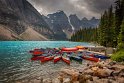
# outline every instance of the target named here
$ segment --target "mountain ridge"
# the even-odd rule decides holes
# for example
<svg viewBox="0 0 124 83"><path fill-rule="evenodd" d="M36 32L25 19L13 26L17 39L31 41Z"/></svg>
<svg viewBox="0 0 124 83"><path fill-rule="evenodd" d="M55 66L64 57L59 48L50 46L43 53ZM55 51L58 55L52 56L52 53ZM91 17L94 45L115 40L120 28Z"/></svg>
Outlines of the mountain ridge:
<svg viewBox="0 0 124 83"><path fill-rule="evenodd" d="M11 33L15 35L13 36L9 36L4 33L1 34L1 38L0 40L4 39L2 36L3 35L4 37L7 36L8 40L49 40L47 39L54 40L65 40L69 39L72 33L80 29L80 28L87 27L95 26L95 28L98 24L99 19L97 19L94 17L90 20L89 20L85 17L81 20L78 18L76 14L72 14L69 16L66 15L64 11L60 10L52 14L48 14L47 16L42 15L26 0L0 0L0 24L5 27L6 27L6 29L2 28L0 29L4 30L3 29L7 32ZM29 31L34 32L34 34L32 33L31 35ZM23 33L26 33L21 36L19 35ZM27 38L27 33L29 36L29 38ZM31 36L32 34L32 38ZM5 40L7 40L6 38Z"/></svg>
<svg viewBox="0 0 124 83"><path fill-rule="evenodd" d="M71 24L74 26L76 31L77 31L82 28L88 28L92 27L93 28L98 26L100 21L101 20L94 18L96 17L93 17L89 20L85 17L80 20L76 14L72 14L69 16Z"/></svg>
<svg viewBox="0 0 124 83"><path fill-rule="evenodd" d="M53 33L47 24L42 17L42 16L30 3L26 0L0 0L0 24L7 26L8 26L8 28L12 30L14 32L19 35L20 34L24 32L28 29L29 26L32 26L32 30L33 30L39 33L45 37L51 38L51 36ZM47 33L48 35L46 36L45 34ZM23 40L23 39L24 38L20 39ZM38 39L41 40L43 39ZM34 40L33 38L32 40Z"/></svg>
<svg viewBox="0 0 124 83"><path fill-rule="evenodd" d="M55 32L56 36L58 36L58 37L55 38L60 38L59 36L63 36L64 35L64 37L62 37L62 39L70 38L69 34L71 35L73 33L77 31L82 28L97 27L99 23L99 19L97 19L94 17L93 17L89 20L85 17L80 20L76 14L70 14L70 16L67 16L64 11L60 10L54 13L46 15L48 16L43 16L45 20L53 31Z"/></svg>

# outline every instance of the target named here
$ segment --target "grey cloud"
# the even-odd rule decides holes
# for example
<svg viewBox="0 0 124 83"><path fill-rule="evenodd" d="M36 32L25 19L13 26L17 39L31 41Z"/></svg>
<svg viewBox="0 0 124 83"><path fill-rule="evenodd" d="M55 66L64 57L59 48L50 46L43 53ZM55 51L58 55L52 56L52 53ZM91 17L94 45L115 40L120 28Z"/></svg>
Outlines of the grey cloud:
<svg viewBox="0 0 124 83"><path fill-rule="evenodd" d="M105 10L109 8L114 2L114 0L83 0L88 3L87 4L88 9L95 12L100 13L101 13ZM80 0L80 1L81 1L82 0ZM88 7L88 6L89 6L90 7Z"/></svg>
<svg viewBox="0 0 124 83"><path fill-rule="evenodd" d="M101 13L103 13L103 11L104 11L108 8L109 8L112 3L113 5L114 0L28 0L40 13L44 14L48 15L47 14L56 12L58 10L62 10L68 15L72 14L76 14L79 18L87 17L90 18L94 16L98 18L100 17Z"/></svg>

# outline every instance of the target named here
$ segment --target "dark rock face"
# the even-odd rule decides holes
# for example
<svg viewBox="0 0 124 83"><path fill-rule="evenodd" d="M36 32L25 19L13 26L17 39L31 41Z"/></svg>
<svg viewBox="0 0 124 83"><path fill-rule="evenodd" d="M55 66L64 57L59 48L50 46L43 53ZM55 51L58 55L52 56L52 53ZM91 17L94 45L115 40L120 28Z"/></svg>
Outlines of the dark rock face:
<svg viewBox="0 0 124 83"><path fill-rule="evenodd" d="M0 0L1 4L0 2L1 7L0 8L2 13L10 14L8 15L11 16L11 15L15 16L15 19L20 20L18 19L25 21L26 23L41 25L45 27L48 27L46 23L43 19L39 12L37 12L37 11L28 1L24 0Z"/></svg>
<svg viewBox="0 0 124 83"><path fill-rule="evenodd" d="M81 20L74 14L75 15L70 15L69 18L71 23L75 29L76 31L82 28L96 27L99 25L100 20L95 18L96 17L94 17L89 20L85 17Z"/></svg>
<svg viewBox="0 0 124 83"><path fill-rule="evenodd" d="M82 28L95 27L91 25L93 24L89 22L91 21L89 20L85 17L81 20L81 24Z"/></svg>
<svg viewBox="0 0 124 83"><path fill-rule="evenodd" d="M62 40L66 40L67 38L67 36L71 35L71 33L80 29L80 28L89 27L95 27L99 24L99 20L94 17L90 20L86 19L88 18L84 18L81 20L75 15L70 15L68 19L67 15L62 11L59 11L55 13L51 14L49 14L46 16L42 15L26 0L0 0L0 24L8 27L5 28L8 28L11 32L15 32L13 33L18 35L15 36L18 36L23 33L27 30L27 27L30 27L38 33L44 36L49 39ZM3 38L2 36L1 38ZM22 38L21 40L23 40Z"/></svg>
<svg viewBox="0 0 124 83"><path fill-rule="evenodd" d="M76 16L76 14L72 15L70 15L69 18L70 18L70 22L75 29L75 30L79 30L81 27L81 23L80 19Z"/></svg>
<svg viewBox="0 0 124 83"><path fill-rule="evenodd" d="M43 17L49 26L53 31L55 34L55 39L59 40L63 39L67 39L67 34L68 32L71 33L75 31L77 31L82 28L85 28L94 27L98 26L99 22L99 19L97 19L94 17L90 20L89 20L85 17L81 20L75 15L77 14L71 15L70 15L68 19L67 15L62 11L58 11L58 12L51 14L46 15L48 16L43 16ZM61 35L61 39L60 37Z"/></svg>
<svg viewBox="0 0 124 83"><path fill-rule="evenodd" d="M0 24L7 25L11 27L9 28L15 32L15 33L19 34L23 32L26 28L24 28L24 25L19 24L20 19L13 9L12 8L13 6L12 5L16 6L15 5L14 3L16 2L13 2L13 0L12 1L13 4L10 3L10 0L6 1L8 0L0 0Z"/></svg>
<svg viewBox="0 0 124 83"><path fill-rule="evenodd" d="M67 31L65 30L72 32L72 28L68 20L68 18L64 12L62 11L58 11L58 12L51 14L47 15L47 17L44 16L44 18L48 24L55 34L55 39L59 40L63 39L67 39L66 35L64 31Z"/></svg>
<svg viewBox="0 0 124 83"><path fill-rule="evenodd" d="M28 1L24 0L0 0L0 24L6 25L10 27L7 27L19 35L20 34L24 32L27 28L27 26L32 26L35 28L33 29L39 32L39 33L44 35L45 34L47 33L48 35L52 34L52 32L47 24L42 17L42 16Z"/></svg>
<svg viewBox="0 0 124 83"><path fill-rule="evenodd" d="M96 17L92 17L89 21L91 22L89 23L93 26L91 27L97 27L100 22L100 20L95 18Z"/></svg>

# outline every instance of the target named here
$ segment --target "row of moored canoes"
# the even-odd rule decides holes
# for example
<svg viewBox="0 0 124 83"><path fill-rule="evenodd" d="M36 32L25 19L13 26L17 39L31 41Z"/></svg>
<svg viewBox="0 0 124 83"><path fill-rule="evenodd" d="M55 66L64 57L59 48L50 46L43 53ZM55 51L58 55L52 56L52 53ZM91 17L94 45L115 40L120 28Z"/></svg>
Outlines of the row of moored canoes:
<svg viewBox="0 0 124 83"><path fill-rule="evenodd" d="M30 59L34 61L36 60L40 60L42 63L53 60L54 63L56 63L61 60L70 65L70 58L68 57L61 56L57 55L59 56L34 56Z"/></svg>
<svg viewBox="0 0 124 83"><path fill-rule="evenodd" d="M80 51L82 52L77 51L80 49L75 47L73 48L63 48L59 49L53 48L42 49L44 48L39 49L35 49L29 52L33 55L32 56L31 60L39 60L43 63L48 61L52 61L52 59L54 63L56 63L61 60L70 65L71 60L74 60L80 63L82 63L82 61L83 59L92 61L97 62L101 60L99 59L108 59L109 57L102 55L89 52L85 51Z"/></svg>

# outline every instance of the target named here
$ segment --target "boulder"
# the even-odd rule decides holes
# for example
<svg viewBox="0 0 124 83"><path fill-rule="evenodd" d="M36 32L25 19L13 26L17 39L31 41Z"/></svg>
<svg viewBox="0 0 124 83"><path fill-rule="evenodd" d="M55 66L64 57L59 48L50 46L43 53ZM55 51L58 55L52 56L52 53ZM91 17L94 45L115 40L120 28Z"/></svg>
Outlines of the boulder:
<svg viewBox="0 0 124 83"><path fill-rule="evenodd" d="M84 71L84 74L93 75L94 71L90 69L88 69Z"/></svg>
<svg viewBox="0 0 124 83"><path fill-rule="evenodd" d="M121 69L121 72L124 73L124 69Z"/></svg>
<svg viewBox="0 0 124 83"><path fill-rule="evenodd" d="M39 78L35 78L41 82L39 83L43 83L43 78L41 77L37 77Z"/></svg>
<svg viewBox="0 0 124 83"><path fill-rule="evenodd" d="M63 76L59 76L58 79L61 83L63 83Z"/></svg>
<svg viewBox="0 0 124 83"><path fill-rule="evenodd" d="M120 77L124 77L124 69L121 69L119 75Z"/></svg>
<svg viewBox="0 0 124 83"><path fill-rule="evenodd" d="M57 78L56 78L52 80L52 83L61 83L63 82L59 82L61 81Z"/></svg>
<svg viewBox="0 0 124 83"><path fill-rule="evenodd" d="M98 67L92 67L91 69L92 71L96 71L100 68Z"/></svg>
<svg viewBox="0 0 124 83"><path fill-rule="evenodd" d="M96 76L100 77L101 78L107 77L111 75L112 71L108 69L109 70L103 69L99 69L95 71L94 71L93 75Z"/></svg>
<svg viewBox="0 0 124 83"><path fill-rule="evenodd" d="M108 78L108 79L116 81L115 80L117 79L115 77L111 76L109 77Z"/></svg>
<svg viewBox="0 0 124 83"><path fill-rule="evenodd" d="M41 81L41 80L34 79L32 82L33 83L44 83L42 82Z"/></svg>
<svg viewBox="0 0 124 83"><path fill-rule="evenodd" d="M117 62L113 61L108 64L108 65L112 66L116 64L116 63Z"/></svg>
<svg viewBox="0 0 124 83"><path fill-rule="evenodd" d="M61 76L66 77L71 77L72 82L73 81L77 81L78 80L79 72L77 70L71 69L62 69L64 70L60 70L62 71L60 72L64 74Z"/></svg>
<svg viewBox="0 0 124 83"><path fill-rule="evenodd" d="M106 62L102 61L100 63L99 61L96 65L96 67L102 68L106 66L108 64Z"/></svg>
<svg viewBox="0 0 124 83"><path fill-rule="evenodd" d="M93 77L93 82L91 83L109 83L109 79L100 79L97 77Z"/></svg>
<svg viewBox="0 0 124 83"><path fill-rule="evenodd" d="M109 79L101 79L101 82L99 83L109 83Z"/></svg>
<svg viewBox="0 0 124 83"><path fill-rule="evenodd" d="M122 76L121 78L117 78L117 82L120 83L124 83L124 78Z"/></svg>
<svg viewBox="0 0 124 83"><path fill-rule="evenodd" d="M95 77L97 76L93 77L93 82L91 83L113 83L108 81L110 80L108 79L104 79L106 78L102 79L99 79L99 77Z"/></svg>
<svg viewBox="0 0 124 83"><path fill-rule="evenodd" d="M75 83L81 83L78 81L74 81L76 82L72 82Z"/></svg>
<svg viewBox="0 0 124 83"><path fill-rule="evenodd" d="M113 71L112 74L113 76L117 76L124 77L124 69L119 69L121 70Z"/></svg>
<svg viewBox="0 0 124 83"><path fill-rule="evenodd" d="M43 79L43 83L52 83L52 80L49 78L45 79Z"/></svg>
<svg viewBox="0 0 124 83"><path fill-rule="evenodd" d="M79 81L79 83L82 83L87 81L88 80L92 81L93 79L91 75L88 75L80 74L78 79Z"/></svg>
<svg viewBox="0 0 124 83"><path fill-rule="evenodd" d="M109 79L109 83L119 83L115 80Z"/></svg>
<svg viewBox="0 0 124 83"><path fill-rule="evenodd" d="M85 77L85 75L81 74L80 74L78 79L79 83L86 82Z"/></svg>
<svg viewBox="0 0 124 83"><path fill-rule="evenodd" d="M86 83L93 83L93 81L87 80Z"/></svg>
<svg viewBox="0 0 124 83"><path fill-rule="evenodd" d="M119 75L120 77L124 77L124 73L120 73Z"/></svg>
<svg viewBox="0 0 124 83"><path fill-rule="evenodd" d="M104 69L106 73L110 76L112 76L113 70L108 69Z"/></svg>
<svg viewBox="0 0 124 83"><path fill-rule="evenodd" d="M71 79L69 78L64 78L63 81L63 83L71 83Z"/></svg>
<svg viewBox="0 0 124 83"><path fill-rule="evenodd" d="M114 70L118 70L118 68L116 67L111 66L107 66L108 69Z"/></svg>
<svg viewBox="0 0 124 83"><path fill-rule="evenodd" d="M120 63L117 64L112 66L113 67L118 68L116 70L124 69L124 65L120 65Z"/></svg>
<svg viewBox="0 0 124 83"><path fill-rule="evenodd" d="M98 80L100 78L95 76L93 77L93 81L96 80Z"/></svg>
<svg viewBox="0 0 124 83"><path fill-rule="evenodd" d="M99 78L98 80L94 80L93 83L101 83L101 80Z"/></svg>
<svg viewBox="0 0 124 83"><path fill-rule="evenodd" d="M121 71L114 71L113 73L112 71L112 76L118 76L120 72Z"/></svg>

